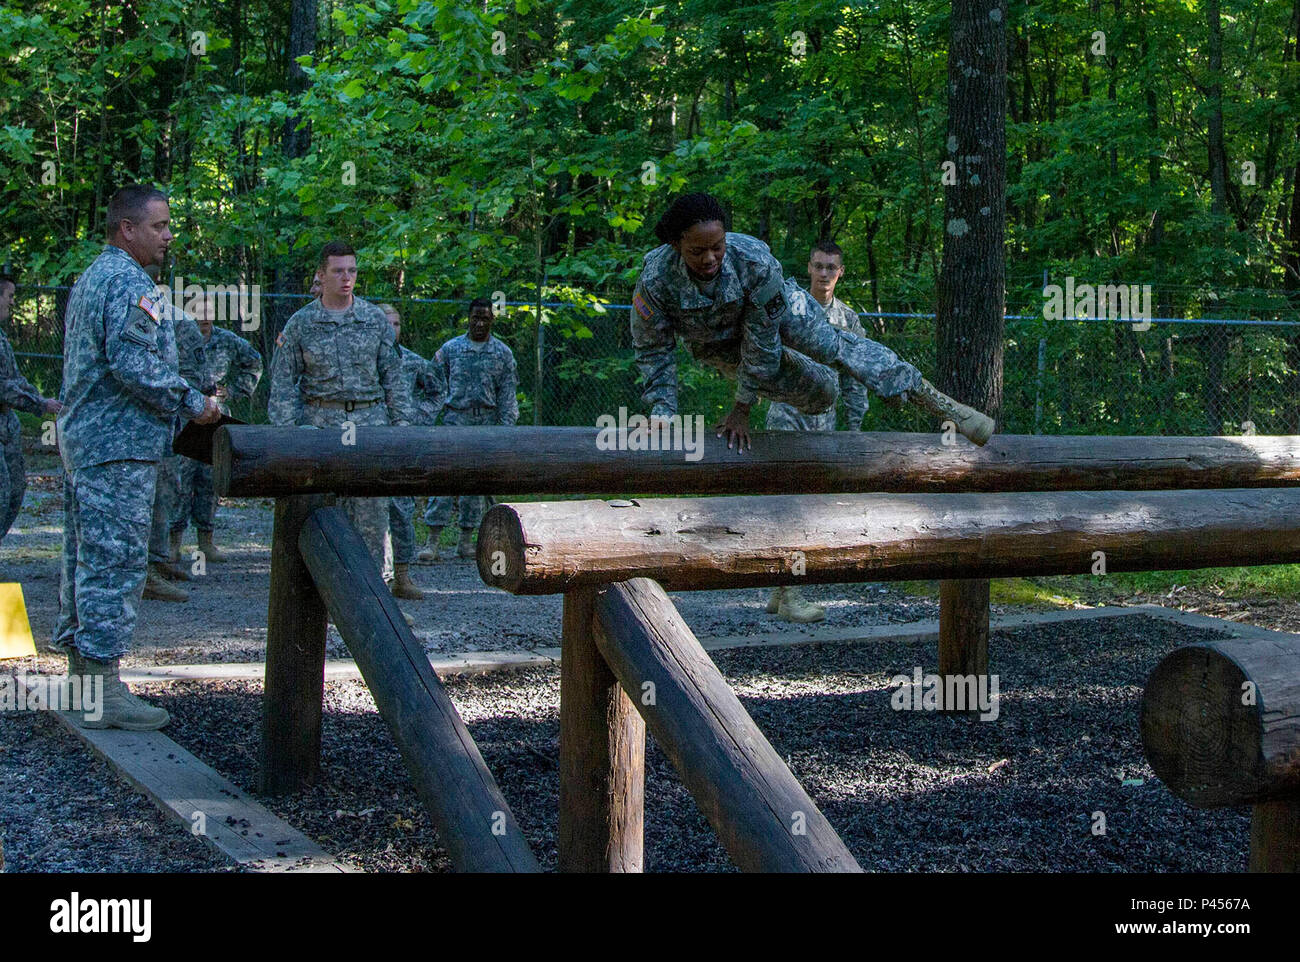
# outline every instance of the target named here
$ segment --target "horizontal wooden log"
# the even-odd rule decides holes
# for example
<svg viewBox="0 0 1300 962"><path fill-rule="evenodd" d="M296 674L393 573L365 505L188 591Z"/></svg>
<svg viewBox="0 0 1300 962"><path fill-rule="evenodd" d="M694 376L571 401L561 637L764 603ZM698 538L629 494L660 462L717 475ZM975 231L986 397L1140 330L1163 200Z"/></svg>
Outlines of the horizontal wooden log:
<svg viewBox="0 0 1300 962"><path fill-rule="evenodd" d="M467 872L538 872L539 866L476 745L389 592L360 535L340 508L328 507L314 512L303 527L298 546L324 603L355 660L402 755L417 792L427 809L456 870Z"/></svg>
<svg viewBox="0 0 1300 962"><path fill-rule="evenodd" d="M595 602L595 641L605 660L643 717L658 745L667 755L726 850L744 872L861 872L856 860L759 729L660 586L646 578L601 589Z"/></svg>
<svg viewBox="0 0 1300 962"><path fill-rule="evenodd" d="M599 494L603 493L752 494L888 491L909 492L1226 488L1300 485L1300 437L1172 437L996 436L981 448L961 438L946 446L938 434L773 431L755 433L751 450L739 455L706 426L697 450L618 450L596 427L357 427L354 444L343 444L339 429L225 425L215 435L214 485L221 496L275 496L319 492L366 496L466 494Z"/></svg>
<svg viewBox="0 0 1300 962"><path fill-rule="evenodd" d="M1140 719L1143 744L1152 769L1170 790L1193 806L1203 808L1300 799L1300 637L1271 640L1232 639L1194 644L1175 650L1160 661L1146 683Z"/></svg>
<svg viewBox="0 0 1300 962"><path fill-rule="evenodd" d="M1300 562L1300 491L1235 489L1220 491L1083 492L919 495L818 495L624 501L570 501L497 504L485 515L478 539L478 568L485 583L518 594L543 594L651 576L670 590L685 590L908 579L981 578Z"/></svg>

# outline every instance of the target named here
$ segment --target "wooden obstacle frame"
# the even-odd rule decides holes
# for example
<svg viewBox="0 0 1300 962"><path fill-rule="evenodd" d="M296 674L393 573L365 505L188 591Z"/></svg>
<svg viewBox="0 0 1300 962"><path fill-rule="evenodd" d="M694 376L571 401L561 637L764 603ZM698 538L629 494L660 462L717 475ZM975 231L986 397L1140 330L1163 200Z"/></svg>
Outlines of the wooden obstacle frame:
<svg viewBox="0 0 1300 962"><path fill-rule="evenodd" d="M577 428L357 428L354 445L321 446L321 432L240 426L217 432L213 478L219 495L277 497L270 598L261 784L264 791L291 791L318 775L326 608L355 655L437 826L459 869L536 869L497 788L356 534L340 512L327 506L332 496L647 491L740 497L499 504L484 516L477 559L484 582L515 593L564 593L561 693L559 863L564 871L640 871L645 730L655 735L736 864L746 870L859 871L857 863L745 711L663 591L803 583L1095 572L1099 552L1108 571L1300 562L1300 489L1300 457L1300 438L1097 438L996 437L984 449L927 435L767 432L742 456L708 435L693 461L679 452L602 450L596 430ZM1298 834L1294 811L1267 810L1268 833L1252 835L1252 866L1270 866ZM474 852L486 812L509 819L508 839L485 864ZM987 673L987 652L940 652L940 661ZM406 722L432 712L438 723L416 732ZM470 801L446 799L475 781Z"/></svg>

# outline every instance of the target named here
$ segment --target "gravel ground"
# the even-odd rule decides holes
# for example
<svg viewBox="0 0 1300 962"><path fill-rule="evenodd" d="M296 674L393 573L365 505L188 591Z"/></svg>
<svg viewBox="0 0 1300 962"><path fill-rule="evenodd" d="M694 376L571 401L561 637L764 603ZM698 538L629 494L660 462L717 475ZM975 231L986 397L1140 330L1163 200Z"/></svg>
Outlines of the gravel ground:
<svg viewBox="0 0 1300 962"><path fill-rule="evenodd" d="M994 722L891 709L889 677L935 669L933 643L880 642L751 648L714 653L716 661L746 706L865 869L882 871L1239 872L1245 869L1249 830L1248 810L1194 811L1172 796L1145 764L1136 723L1142 683L1158 659L1177 645L1216 636L1142 616L995 632L991 666L1001 679L1001 716ZM332 852L373 871L446 871L450 867L364 684L348 681L327 684L323 784L293 799L268 800L267 806ZM529 669L449 679L447 686L544 867L554 869L557 808L558 670ZM260 687L257 683L169 682L143 687L174 715L167 733L247 790L256 762ZM666 760L651 741L647 752L646 869L663 872L731 871L730 862ZM23 865L41 867L38 852L81 849L88 829L66 818L45 829L30 810L10 824L10 838L44 833L44 840L26 847ZM175 828L174 851L196 851L188 871L211 867L200 847ZM1094 811L1106 815L1106 835L1091 834Z"/></svg>
<svg viewBox="0 0 1300 962"><path fill-rule="evenodd" d="M166 817L150 801L119 781L113 770L44 712L0 712L0 832L7 872L164 872L229 871L228 862Z"/></svg>

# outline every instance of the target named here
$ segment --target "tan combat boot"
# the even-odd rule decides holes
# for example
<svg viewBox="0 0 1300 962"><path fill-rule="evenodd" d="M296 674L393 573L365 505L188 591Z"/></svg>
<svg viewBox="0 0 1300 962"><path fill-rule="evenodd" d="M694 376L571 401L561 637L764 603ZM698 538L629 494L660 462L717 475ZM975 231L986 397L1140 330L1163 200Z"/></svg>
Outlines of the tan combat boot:
<svg viewBox="0 0 1300 962"><path fill-rule="evenodd" d="M473 542L474 528L461 528L460 536L457 549L458 557L472 559L476 557L476 550Z"/></svg>
<svg viewBox="0 0 1300 962"><path fill-rule="evenodd" d="M810 623L822 621L825 617L825 609L819 605L807 602L802 597L798 588L790 585L784 588L777 615L780 620L797 623Z"/></svg>
<svg viewBox="0 0 1300 962"><path fill-rule="evenodd" d="M394 563L394 575L390 587L391 593L397 598L419 601L424 599L424 594L413 582L410 577L408 564L400 564Z"/></svg>
<svg viewBox="0 0 1300 962"><path fill-rule="evenodd" d="M160 570L162 566L157 563L149 563L148 572L143 594L145 599L175 602L186 602L190 599L188 593L182 588L168 581Z"/></svg>
<svg viewBox="0 0 1300 962"><path fill-rule="evenodd" d="M443 526L429 528L428 539L425 548L420 551L416 557L417 561L423 563L432 563L440 560L439 549L439 543Z"/></svg>
<svg viewBox="0 0 1300 962"><path fill-rule="evenodd" d="M65 652L67 660L67 673L68 680L64 687L66 692L64 703L73 708L73 696L74 690L72 684L72 676L83 676L84 682L85 668L85 661L80 654L79 650L74 645L67 648Z"/></svg>
<svg viewBox="0 0 1300 962"><path fill-rule="evenodd" d="M213 542L213 531L199 531L197 547L204 557L205 561L209 563L220 563L229 561L229 557L219 550Z"/></svg>
<svg viewBox="0 0 1300 962"><path fill-rule="evenodd" d="M771 596L766 606L766 613L774 615L778 613L783 596L784 591L784 587L779 586L774 588Z"/></svg>
<svg viewBox="0 0 1300 962"><path fill-rule="evenodd" d="M175 565L164 563L156 563L157 568L157 572L161 577L170 582L191 582L195 580L194 576L190 574L185 564L181 563Z"/></svg>
<svg viewBox="0 0 1300 962"><path fill-rule="evenodd" d="M98 712L77 712L74 717L81 727L92 729L116 728L131 731L153 731L164 727L171 719L166 710L148 704L132 694L120 679L118 658L105 662L89 658L83 659L85 683L92 685L91 691L98 699ZM97 679L102 679L102 692L95 691Z"/></svg>
<svg viewBox="0 0 1300 962"><path fill-rule="evenodd" d="M938 390L928 380L922 379L918 387L907 392L909 401L939 418L950 420L954 423L956 431L976 444L982 446L990 439L994 430L994 422L987 415L959 402Z"/></svg>
<svg viewBox="0 0 1300 962"><path fill-rule="evenodd" d="M183 529L172 529L169 536L170 546L170 552L169 559L172 564L177 564L180 560L184 531Z"/></svg>

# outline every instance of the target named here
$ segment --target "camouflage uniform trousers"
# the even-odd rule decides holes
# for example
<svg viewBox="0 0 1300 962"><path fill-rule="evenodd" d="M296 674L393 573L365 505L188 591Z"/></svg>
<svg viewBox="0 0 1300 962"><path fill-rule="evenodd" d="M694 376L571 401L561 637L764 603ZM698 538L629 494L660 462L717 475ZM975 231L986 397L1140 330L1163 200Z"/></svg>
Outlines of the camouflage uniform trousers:
<svg viewBox="0 0 1300 962"><path fill-rule="evenodd" d="M774 401L769 408L766 421L766 429L771 430L825 431L834 431L836 424L836 412L834 406L824 413L818 414L805 414L793 407Z"/></svg>
<svg viewBox="0 0 1300 962"><path fill-rule="evenodd" d="M414 497L396 497L389 500L389 522L394 564L411 564L415 551L414 517L416 508Z"/></svg>
<svg viewBox="0 0 1300 962"><path fill-rule="evenodd" d="M442 496L430 499L425 515L425 522L430 527L443 527L449 524L454 507L458 507L458 524L463 529L477 529L484 513L485 500L481 494L460 496ZM443 426L464 426L493 425L497 423L497 413L490 409L480 409L480 413L447 409L443 413Z"/></svg>
<svg viewBox="0 0 1300 962"><path fill-rule="evenodd" d="M922 376L915 367L901 360L892 350L872 340L856 336L808 315L789 312L779 328L782 350L778 372L766 382L755 385L756 391L771 400L790 405L805 414L821 414L832 411L840 390L836 373L859 380L884 397L891 397L918 387ZM689 349L696 359L712 367L735 379L740 358L740 339L719 342L691 344Z"/></svg>
<svg viewBox="0 0 1300 962"><path fill-rule="evenodd" d="M392 572L392 550L390 542L388 520L389 498L349 498L339 497L336 502L357 529L384 577L390 577ZM341 443L343 422L350 421L356 426L389 425L389 418L385 404L381 401L368 407L348 412L341 408L309 404L304 404L303 423L323 429L323 433L336 435L335 443Z"/></svg>
<svg viewBox="0 0 1300 962"><path fill-rule="evenodd" d="M65 649L74 645L83 656L104 661L120 657L129 651L146 574L150 530L157 466L153 461L115 461L64 472L64 525L59 614L53 637L54 646Z"/></svg>
<svg viewBox="0 0 1300 962"><path fill-rule="evenodd" d="M158 464L149 542L149 563L168 563L170 558L169 531L170 521L175 511L178 494L180 463L183 459L178 455L171 455L162 459Z"/></svg>
<svg viewBox="0 0 1300 962"><path fill-rule="evenodd" d="M16 414L11 411L0 417L0 542L6 536L20 512L26 488L26 482L20 425Z"/></svg>
<svg viewBox="0 0 1300 962"><path fill-rule="evenodd" d="M213 486L211 465L188 458L182 458L177 503L171 518L171 531L184 531L191 521L198 532L209 533L214 530L217 501Z"/></svg>

